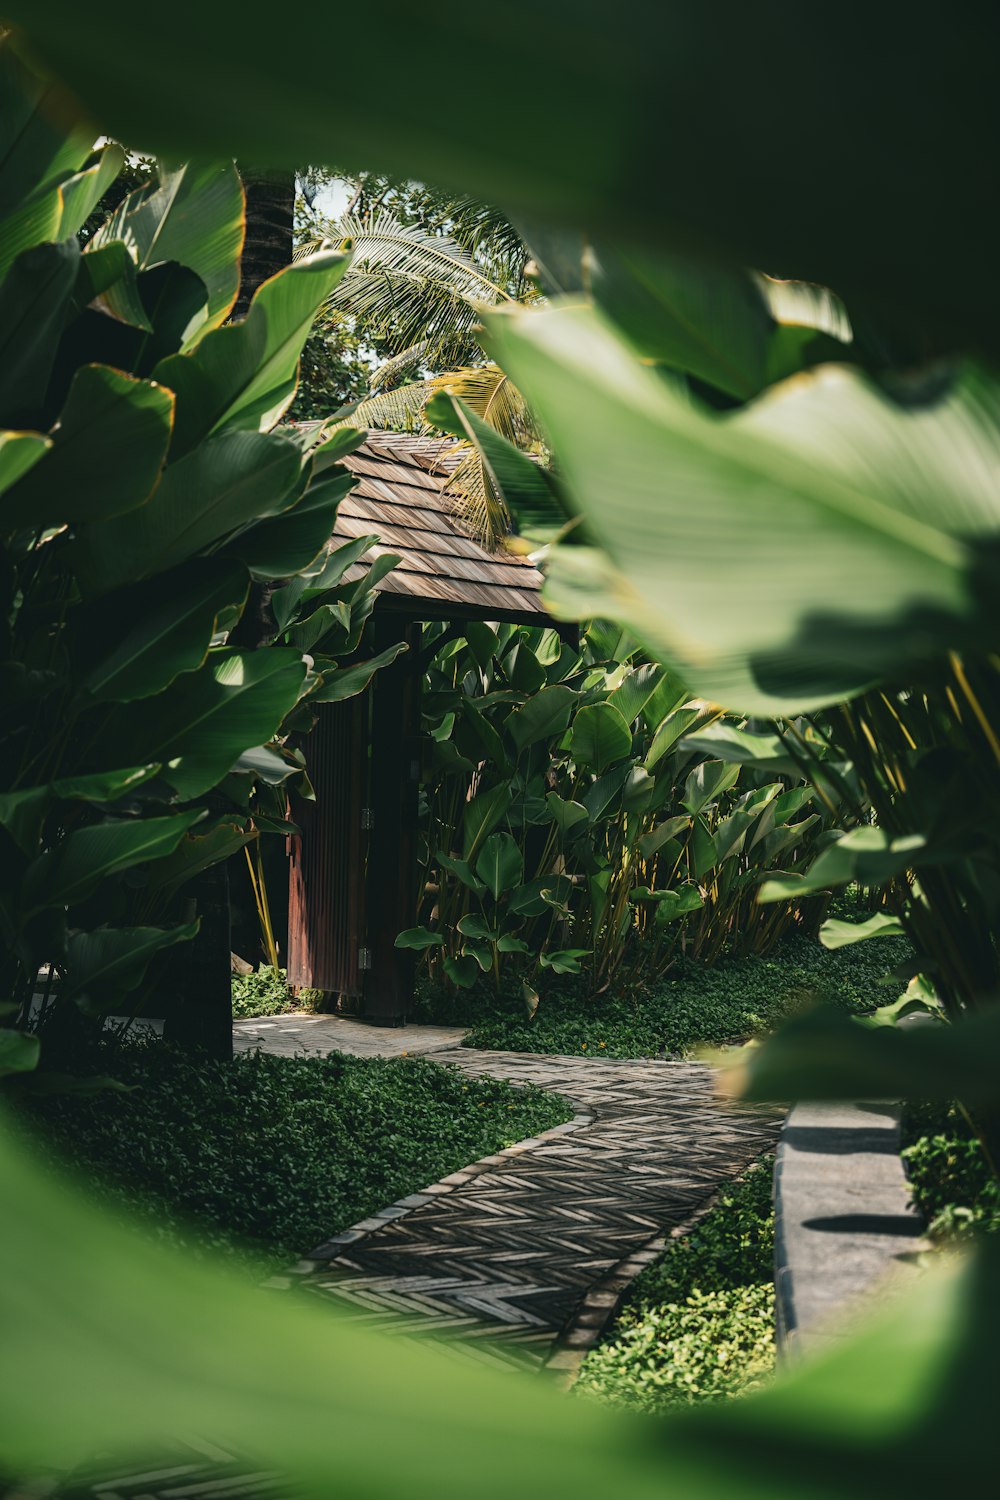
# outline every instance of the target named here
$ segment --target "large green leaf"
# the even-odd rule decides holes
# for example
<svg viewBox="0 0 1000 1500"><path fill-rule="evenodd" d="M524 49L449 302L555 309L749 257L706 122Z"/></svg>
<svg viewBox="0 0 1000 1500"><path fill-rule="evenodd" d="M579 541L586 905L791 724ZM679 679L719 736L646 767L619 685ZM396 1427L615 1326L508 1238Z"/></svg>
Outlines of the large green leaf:
<svg viewBox="0 0 1000 1500"><path fill-rule="evenodd" d="M513 710L504 723L504 729L509 735L518 753L542 739L556 740L568 726L570 716L578 695L570 688L559 684L544 687L532 695L519 707Z"/></svg>
<svg viewBox="0 0 1000 1500"><path fill-rule="evenodd" d="M77 903L95 891L103 880L137 864L163 856L175 848L189 827L203 815L199 809L164 817L103 822L69 832L56 846L33 861L26 871L21 892L22 911L26 917L47 907Z"/></svg>
<svg viewBox="0 0 1000 1500"><path fill-rule="evenodd" d="M153 696L180 674L196 669L206 658L221 613L228 607L242 604L249 588L245 571L237 564L220 559L192 559L185 564L138 585L117 590L74 612L69 641L75 664L75 685L81 694L97 700L122 701Z"/></svg>
<svg viewBox="0 0 1000 1500"><path fill-rule="evenodd" d="M308 573L295 578L285 587L276 591L271 599L278 627L283 630L296 618L301 605L321 597L339 583L350 566L358 560L378 542L378 536L372 532L335 548L325 555L318 555ZM282 524L292 521L299 509L299 505L307 502L312 490L307 490L302 500L282 517ZM257 528L246 534L251 537Z"/></svg>
<svg viewBox="0 0 1000 1500"><path fill-rule="evenodd" d="M258 652L216 651L198 671L185 673L153 699L118 706L108 716L89 753L107 758L117 745L125 744L140 757L154 745L157 753L148 757L163 762L163 775L184 799L195 797L216 784L233 767L243 750L268 742L299 697L305 677L305 665L299 652L273 648Z"/></svg>
<svg viewBox="0 0 1000 1500"><path fill-rule="evenodd" d="M39 786L15 789L0 794L0 822L21 851L30 856L37 852L46 815L55 800L112 803L129 796L159 772L161 766L155 763L107 772L61 777Z"/></svg>
<svg viewBox="0 0 1000 1500"><path fill-rule="evenodd" d="M4 276L18 257L25 251L42 243L57 240L62 212L62 197L58 187L41 190L25 201L12 213L0 220L0 277Z"/></svg>
<svg viewBox="0 0 1000 1500"><path fill-rule="evenodd" d="M563 0L541 0L532 8L531 45L473 18L457 0L439 6L416 27L401 4L381 13L377 37L379 109L371 109L371 80L352 74L329 87L329 59L372 47L371 20L360 13L313 15L307 45L295 27L265 28L234 54L228 13L179 0L170 31L115 0L103 12L115 49L70 0L10 0L7 14L27 28L33 45L114 139L145 142L178 158L211 150L267 165L329 160L460 189L534 219L660 246L709 246L734 264L752 265L834 286L849 300L938 330L946 348L964 342L996 349L1000 332L1000 297L992 261L993 199L980 164L997 154L991 17L978 6L962 6L943 28L936 14L884 6L841 28L831 28L825 13L808 11L791 26L782 12L647 5L612 27L598 5L579 6L570 19ZM500 129L457 129L413 112L413 80L434 77L445 56L453 76L474 77L479 99L516 100ZM917 117L916 130L901 147L899 123ZM903 30L906 66L895 66ZM179 79L185 80L184 108L177 107ZM199 37L197 60L185 43Z"/></svg>
<svg viewBox="0 0 1000 1500"><path fill-rule="evenodd" d="M194 271L205 286L207 300L183 332L184 347L190 347L210 329L220 326L231 310L238 292L240 258L244 234L243 190L233 162L205 163L202 148L197 162L161 172L158 184L140 188L127 196L93 238L95 249L113 240L125 241L139 270L147 270L174 261ZM112 289L106 297L112 311L128 320L128 306L118 307L118 290Z"/></svg>
<svg viewBox="0 0 1000 1500"><path fill-rule="evenodd" d="M57 233L52 237L63 240L77 234L122 170L125 160L125 152L117 143L109 143L99 150L95 162L61 183L61 213Z"/></svg>
<svg viewBox="0 0 1000 1500"><path fill-rule="evenodd" d="M609 703L620 712L626 723L630 725L643 714L654 700L665 674L664 669L653 662L630 670L608 698Z"/></svg>
<svg viewBox="0 0 1000 1500"><path fill-rule="evenodd" d="M362 662L329 671L324 670L322 684L310 694L310 702L338 702L356 695L365 689L380 669L391 664L402 652L408 649L406 642L398 642L377 655Z"/></svg>
<svg viewBox="0 0 1000 1500"><path fill-rule="evenodd" d="M503 782L488 791L481 791L466 804L463 814L463 854L465 863L471 863L477 855L484 841L505 816L512 799L512 789L508 783Z"/></svg>
<svg viewBox="0 0 1000 1500"><path fill-rule="evenodd" d="M139 380L105 365L85 365L76 372L52 436L52 448L4 498L0 511L4 528L41 527L66 523L100 521L143 506L157 484L169 445L173 418L172 392L154 382Z"/></svg>
<svg viewBox="0 0 1000 1500"><path fill-rule="evenodd" d="M681 803L694 817L707 806L735 785L740 775L740 767L717 760L700 762L687 776Z"/></svg>
<svg viewBox="0 0 1000 1500"><path fill-rule="evenodd" d="M747 1099L874 1100L922 1099L944 1101L959 1099L968 1106L995 1109L1000 1093L995 1061L1000 1040L1000 1007L992 1004L953 1024L931 1019L911 1027L875 1024L821 1007L791 1019L761 1045L733 1056L734 1074L725 1082Z"/></svg>
<svg viewBox="0 0 1000 1500"><path fill-rule="evenodd" d="M43 80L22 63L6 39L0 46L0 138L5 144L0 167L0 217L7 217L28 198L54 188L71 176L86 159L92 139L83 122L75 130L65 130L65 112L60 120L55 105L59 87L51 80Z"/></svg>
<svg viewBox="0 0 1000 1500"><path fill-rule="evenodd" d="M859 924L831 918L822 923L819 935L823 947L833 950L875 937L900 935L905 931L898 917L882 912L873 915Z"/></svg>
<svg viewBox="0 0 1000 1500"><path fill-rule="evenodd" d="M0 286L0 423L18 426L24 419L33 420L44 397L65 317L75 286L80 255L75 239L55 244L43 244L20 255Z"/></svg>
<svg viewBox="0 0 1000 1500"><path fill-rule="evenodd" d="M52 439L41 434L32 432L7 432L0 432L0 496L15 484L51 449ZM0 515L4 514L0 507Z"/></svg>
<svg viewBox="0 0 1000 1500"><path fill-rule="evenodd" d="M654 922L657 927L664 926L702 908L704 901L701 893L695 884L685 883L664 891L655 893L657 897L654 916Z"/></svg>
<svg viewBox="0 0 1000 1500"><path fill-rule="evenodd" d="M693 375L732 396L743 399L755 396L770 382L821 358L836 357L837 343L828 330L833 329L847 342L851 337L850 326L843 313L839 321L826 317L831 294L794 283L772 283L745 270L693 255L597 243L591 253L591 287L595 299L628 336L643 357ZM805 336L794 342L781 337L793 328ZM770 285L780 288L780 297L769 298Z"/></svg>
<svg viewBox="0 0 1000 1500"><path fill-rule="evenodd" d="M821 853L804 876L783 876L764 882L757 898L764 904L835 888L855 882L868 886L880 886L907 869L930 861L933 856L923 835L915 834L895 838L879 828L863 826L850 831Z"/></svg>
<svg viewBox="0 0 1000 1500"><path fill-rule="evenodd" d="M740 729L730 722L722 721L711 725L694 733L687 742L691 749L707 751L714 757L740 765L749 765L772 773L781 772L792 775L801 775L801 763L790 754L786 740L776 734L759 734Z"/></svg>
<svg viewBox="0 0 1000 1500"><path fill-rule="evenodd" d="M546 793L545 801L553 820L557 825L564 838L575 829L588 822L588 814L586 808L577 801L563 799L555 791Z"/></svg>
<svg viewBox="0 0 1000 1500"><path fill-rule="evenodd" d="M507 833L494 833L484 841L476 862L476 874L496 900L519 884L523 876L523 859L516 841Z"/></svg>
<svg viewBox="0 0 1000 1500"><path fill-rule="evenodd" d="M288 504L300 472L300 455L294 444L280 437L247 432L219 434L176 463L169 464L152 499L139 510L111 521L82 528L73 555L84 592L92 595L168 569L202 551L228 533L260 517L277 514Z"/></svg>
<svg viewBox="0 0 1000 1500"><path fill-rule="evenodd" d="M688 705L674 709L658 725L643 763L647 769L652 770L669 750L691 729L704 719L706 714L706 705L696 700Z"/></svg>
<svg viewBox="0 0 1000 1500"><path fill-rule="evenodd" d="M919 671L933 653L981 641L988 619L995 549L973 545L994 541L1000 529L1000 397L993 381L969 369L950 391L927 407L899 407L867 380L838 366L786 384L743 411L720 419L695 410L632 356L622 339L590 308L565 307L537 314L489 315L492 346L544 420L578 503L610 560L602 569L579 548L555 549L549 598L557 604L564 581L573 611L611 616L646 640L657 657L674 660L691 686L719 703L769 713L837 701L885 676Z"/></svg>
<svg viewBox="0 0 1000 1500"><path fill-rule="evenodd" d="M331 539L340 502L357 482L355 476L345 472L311 484L300 500L275 519L263 521L240 533L225 550L241 560L256 579L287 578L301 573L317 560ZM298 592L304 592L306 581L302 580L302 587ZM287 596L287 590L278 590L279 594Z"/></svg>
<svg viewBox="0 0 1000 1500"><path fill-rule="evenodd" d="M609 702L588 705L579 710L573 721L569 746L570 754L577 763L599 774L632 751L632 735L628 723L619 710Z"/></svg>
<svg viewBox="0 0 1000 1500"><path fill-rule="evenodd" d="M327 250L303 258L263 283L254 295L246 319L205 336L192 353L172 355L158 363L153 376L171 388L177 396L177 420L173 450L175 457L187 452L209 434L225 429L242 428L267 429L274 425L294 397L300 353L317 312L350 263L350 254Z"/></svg>
<svg viewBox="0 0 1000 1500"><path fill-rule="evenodd" d="M149 963L155 954L175 944L191 940L198 930L198 922L169 929L150 927L104 928L88 932L82 931L71 934L67 942L65 986L61 992L67 995L86 994L92 1001L101 998L116 999L139 985L144 977Z"/></svg>
<svg viewBox="0 0 1000 1500"><path fill-rule="evenodd" d="M221 819L214 824L202 823L185 835L172 853L154 862L148 870L149 889L157 892L166 900L197 873L224 860L255 840L258 835L251 824L236 821L230 817Z"/></svg>

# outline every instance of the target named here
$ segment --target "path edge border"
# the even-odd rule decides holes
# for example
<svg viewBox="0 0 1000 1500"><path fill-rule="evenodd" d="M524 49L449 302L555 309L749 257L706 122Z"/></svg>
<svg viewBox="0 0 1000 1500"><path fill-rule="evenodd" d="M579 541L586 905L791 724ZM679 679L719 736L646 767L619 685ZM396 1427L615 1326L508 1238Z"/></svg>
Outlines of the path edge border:
<svg viewBox="0 0 1000 1500"><path fill-rule="evenodd" d="M597 1116L580 1108L556 1090L547 1090L576 1110L571 1119L538 1134L524 1139L496 1153L483 1157L416 1192L403 1197L324 1241L282 1272L267 1279L262 1285L265 1289L288 1290L293 1284L292 1278L308 1276L337 1260L350 1248L362 1248L366 1240L390 1222L396 1222L439 1197L453 1192L504 1162L524 1153L592 1125Z"/></svg>

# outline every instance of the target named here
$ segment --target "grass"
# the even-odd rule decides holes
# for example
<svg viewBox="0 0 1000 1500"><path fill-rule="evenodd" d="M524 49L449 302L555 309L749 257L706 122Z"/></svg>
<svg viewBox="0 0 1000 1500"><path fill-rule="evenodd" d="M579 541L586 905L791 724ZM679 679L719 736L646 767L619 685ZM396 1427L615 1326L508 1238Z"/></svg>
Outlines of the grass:
<svg viewBox="0 0 1000 1500"><path fill-rule="evenodd" d="M1000 1185L991 1173L986 1156L959 1106L910 1102L903 1114L903 1154L915 1205L927 1223L930 1237L937 1240L964 1239L980 1233L1000 1232Z"/></svg>
<svg viewBox="0 0 1000 1500"><path fill-rule="evenodd" d="M599 1346L586 1357L575 1390L583 1395L650 1412L733 1397L760 1382L774 1366L773 1217L771 1195L773 1157L755 1163L742 1180L724 1189L717 1203L686 1238L672 1242L662 1256L634 1281L616 1318Z"/></svg>
<svg viewBox="0 0 1000 1500"><path fill-rule="evenodd" d="M580 980L557 980L544 992L533 1020L527 1019L519 983L512 982L498 995L485 987L469 992L450 992L443 986L423 986L416 1019L471 1026L465 1045L544 1053L564 1053L619 1058L681 1055L698 1044L729 1045L763 1034L796 1010L821 1001L860 1015L898 997L903 985L887 979L891 970L912 955L904 938L874 940L828 952L816 941L793 935L769 956L724 960L711 969L689 964L678 968L652 986L627 993L612 991L590 998Z"/></svg>
<svg viewBox="0 0 1000 1500"><path fill-rule="evenodd" d="M571 1117L572 1109L553 1095L492 1080L471 1081L448 1069L419 1059L364 1060L334 1054L326 1058L287 1059L252 1052L225 1064L189 1056L157 1043L133 1046L120 1055L112 1071L131 1091L24 1096L21 1115L46 1154L96 1186L105 1205L138 1217L159 1239L250 1254L270 1264L298 1256L354 1222L459 1168Z"/></svg>

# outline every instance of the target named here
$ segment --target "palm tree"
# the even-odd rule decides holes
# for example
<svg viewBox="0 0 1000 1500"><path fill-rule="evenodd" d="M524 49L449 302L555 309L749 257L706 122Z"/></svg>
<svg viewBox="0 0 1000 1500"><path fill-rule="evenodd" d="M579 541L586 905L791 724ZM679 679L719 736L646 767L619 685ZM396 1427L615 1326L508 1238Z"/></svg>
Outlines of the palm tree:
<svg viewBox="0 0 1000 1500"><path fill-rule="evenodd" d="M325 238L353 247L353 263L329 300L325 316L332 321L349 316L385 356L371 378L371 395L349 410L351 424L408 431L433 431L423 415L429 398L443 389L456 396L507 439L527 451L540 452L540 436L523 397L499 367L488 359L479 339L482 310L537 299L540 295L527 274L527 252L515 229L498 211L467 197L440 200L427 193L420 207L428 210L416 224L380 207L363 214L348 211L335 225L322 226ZM510 516L488 468L469 444L447 490L457 512L487 545L495 546L510 529Z"/></svg>

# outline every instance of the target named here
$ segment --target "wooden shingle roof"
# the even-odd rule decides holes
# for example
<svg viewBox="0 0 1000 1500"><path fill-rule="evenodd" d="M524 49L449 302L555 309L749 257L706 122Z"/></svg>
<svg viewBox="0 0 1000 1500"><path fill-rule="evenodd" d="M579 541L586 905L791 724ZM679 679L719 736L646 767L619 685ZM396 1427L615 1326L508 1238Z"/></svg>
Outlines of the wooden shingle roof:
<svg viewBox="0 0 1000 1500"><path fill-rule="evenodd" d="M494 619L512 615L545 615L540 599L542 576L530 561L506 551L489 552L471 537L456 518L444 492L458 459L452 440L371 430L363 445L341 461L359 480L340 505L333 537L334 544L377 533L380 542L344 575L347 582L362 577L374 558L390 552L401 560L378 584L377 589L401 606L411 600L414 611L448 615L450 607L458 615Z"/></svg>

